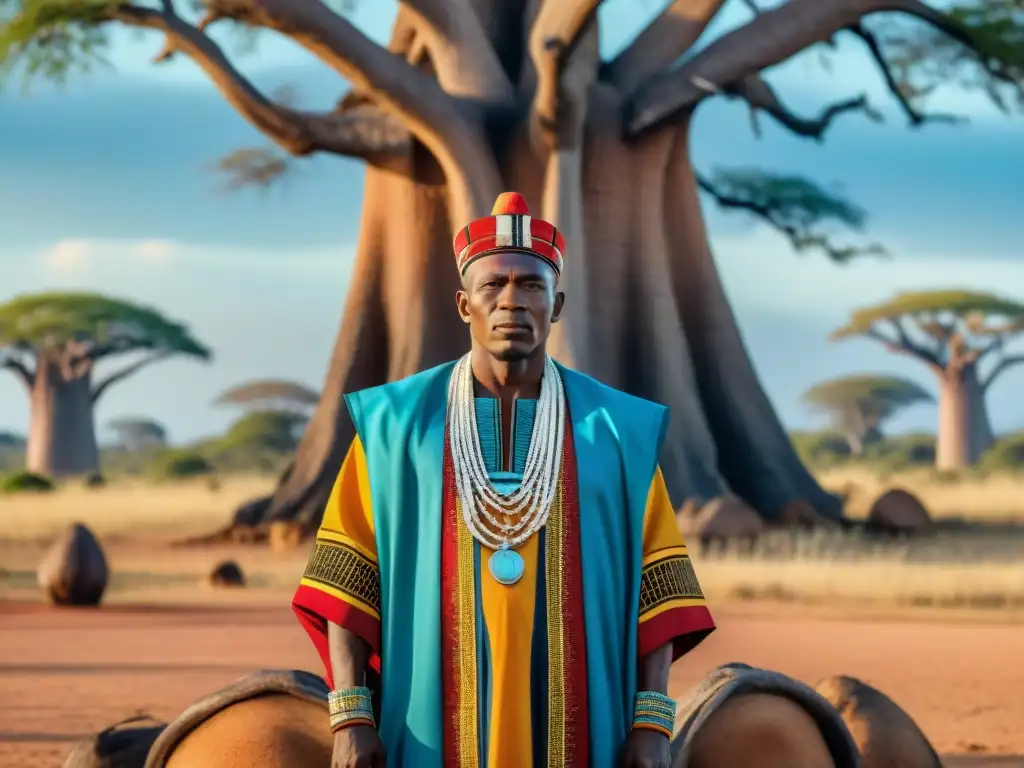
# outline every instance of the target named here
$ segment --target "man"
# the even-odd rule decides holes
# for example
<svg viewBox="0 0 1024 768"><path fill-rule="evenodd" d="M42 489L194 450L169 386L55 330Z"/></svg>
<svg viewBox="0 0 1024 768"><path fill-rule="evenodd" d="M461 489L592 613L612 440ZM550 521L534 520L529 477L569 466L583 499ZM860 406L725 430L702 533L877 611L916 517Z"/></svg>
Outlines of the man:
<svg viewBox="0 0 1024 768"><path fill-rule="evenodd" d="M472 336L467 357L408 378L345 396L357 433L340 472L293 606L325 663L331 703L335 767L384 766L406 768L668 767L674 703L666 696L670 664L715 629L675 521L657 459L667 424L666 408L625 394L550 362L544 345L566 299L558 287L565 240L552 224L532 218L520 194L502 193L490 216L472 222L455 237L455 253L463 284L456 305ZM365 683L368 668L380 672L380 705L372 708Z"/></svg>

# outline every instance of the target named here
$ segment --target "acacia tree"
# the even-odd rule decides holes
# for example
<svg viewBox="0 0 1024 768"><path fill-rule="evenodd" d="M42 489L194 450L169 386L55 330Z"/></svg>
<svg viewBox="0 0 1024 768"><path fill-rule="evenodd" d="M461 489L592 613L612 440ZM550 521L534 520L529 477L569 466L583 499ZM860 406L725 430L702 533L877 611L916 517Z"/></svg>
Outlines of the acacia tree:
<svg viewBox="0 0 1024 768"><path fill-rule="evenodd" d="M126 450L133 452L153 448L165 447L167 443L167 432L163 425L151 419L143 417L123 417L108 421L106 426L117 434L118 444Z"/></svg>
<svg viewBox="0 0 1024 768"><path fill-rule="evenodd" d="M208 360L211 352L192 337L184 326L170 321L156 311L92 293L49 293L15 298L0 307L0 369L8 369L21 380L29 394L31 411L26 463L28 470L55 476L98 472L99 461L94 418L95 403L113 386L149 364L177 354ZM93 379L97 363L135 353L135 360L97 381Z"/></svg>
<svg viewBox="0 0 1024 768"><path fill-rule="evenodd" d="M215 406L239 406L251 411L272 411L306 413L320 402L320 394L303 384L292 381L277 379L267 379L249 381L231 388L221 393L214 401Z"/></svg>
<svg viewBox="0 0 1024 768"><path fill-rule="evenodd" d="M674 414L661 460L673 498L718 496L730 488L770 519L792 501L805 500L827 516L839 516L839 502L822 490L800 462L753 369L712 257L700 206L700 190L723 205L761 216L802 248L820 247L838 261L860 252L827 239L829 223L861 224L864 212L800 177L741 169L702 176L693 169L689 129L697 106L712 97L738 98L800 136L819 141L837 116L868 109L863 98L846 98L811 119L795 114L764 78L764 71L842 32L863 41L912 124L925 122L921 99L939 81L982 87L998 102L1020 91L1023 62L1018 0L971 1L942 12L918 0L792 0L762 12L747 0L753 19L696 51L696 44L727 0L675 0L613 60L599 60L596 0L403 0L388 47L376 46L341 14L319 0L207 0L196 23L167 0L149 6L108 0L5 0L14 10L3 53L25 55L34 71L62 75L77 53L101 47L108 24L155 30L167 38L157 60L189 56L240 114L264 134L281 152L245 151L225 162L226 169L265 184L289 164L286 157L323 153L361 158L368 163L360 240L352 280L319 407L266 515L316 524L353 431L341 393L396 379L462 354L468 341L450 302L459 280L451 265L451 232L487 212L499 191L514 189L524 193L536 214L556 223L566 236L565 278L571 299L551 349L558 358L614 386L665 403ZM353 89L333 111L312 114L257 90L205 31L224 20L285 35L347 79Z"/></svg>
<svg viewBox="0 0 1024 768"><path fill-rule="evenodd" d="M802 399L809 406L828 415L833 425L845 438L853 456L862 456L865 446L882 438L882 425L904 408L917 403L934 401L932 395L914 382L902 378L878 375L855 375L841 377L819 383L805 392Z"/></svg>
<svg viewBox="0 0 1024 768"><path fill-rule="evenodd" d="M927 365L937 376L939 383L939 421L936 466L941 469L955 469L974 464L994 441L985 403L985 394L995 380L1012 366L1024 363L1024 354L1007 354L1006 343L1011 337L1024 331L1024 304L987 293L956 290L899 293L890 301L855 311L847 324L835 331L830 338L838 340L861 336L881 343L891 352L909 356ZM984 362L988 370L983 374L980 370Z"/></svg>

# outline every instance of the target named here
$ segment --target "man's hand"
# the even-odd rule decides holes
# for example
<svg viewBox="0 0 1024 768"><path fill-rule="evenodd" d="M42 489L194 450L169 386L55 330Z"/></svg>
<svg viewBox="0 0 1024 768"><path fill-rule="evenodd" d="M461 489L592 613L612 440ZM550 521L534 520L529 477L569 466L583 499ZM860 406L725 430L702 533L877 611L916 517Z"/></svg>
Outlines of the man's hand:
<svg viewBox="0 0 1024 768"><path fill-rule="evenodd" d="M385 749L376 730L368 725L360 725L342 729L335 734L331 768L386 768L386 758Z"/></svg>
<svg viewBox="0 0 1024 768"><path fill-rule="evenodd" d="M670 740L662 733L653 730L636 728L631 730L626 742L622 757L621 768L670 768Z"/></svg>

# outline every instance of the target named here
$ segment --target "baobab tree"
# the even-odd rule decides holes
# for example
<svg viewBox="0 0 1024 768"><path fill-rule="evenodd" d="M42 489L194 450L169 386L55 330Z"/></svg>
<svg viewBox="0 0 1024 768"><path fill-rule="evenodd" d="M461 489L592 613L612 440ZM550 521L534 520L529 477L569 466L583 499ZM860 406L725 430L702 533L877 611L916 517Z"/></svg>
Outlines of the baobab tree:
<svg viewBox="0 0 1024 768"><path fill-rule="evenodd" d="M902 292L889 301L856 310L846 325L834 331L830 338L837 340L861 336L879 342L889 351L908 356L927 365L937 377L939 385L939 421L936 466L941 469L957 469L974 464L994 441L985 403L985 393L1002 373L1015 365L1024 364L1024 354L1007 354L1006 343L1015 335L1024 332L1024 304L987 293L958 290Z"/></svg>
<svg viewBox="0 0 1024 768"><path fill-rule="evenodd" d="M552 346L555 357L612 385L669 405L673 416L661 461L673 498L718 496L731 489L769 519L791 502L805 501L827 516L839 516L839 501L823 491L801 464L751 365L709 247L700 204L700 191L725 206L755 214L786 234L797 248L819 247L838 261L864 250L834 243L827 236L829 223L861 224L864 212L799 177L743 169L702 176L691 165L690 126L697 106L713 96L740 99L801 137L819 141L836 118L869 110L863 98L845 98L811 119L795 114L764 76L764 72L813 46L847 33L864 43L912 125L928 120L920 100L937 81L982 87L998 104L1022 92L1019 2L973 2L942 11L916 0L792 0L762 12L749 0L750 22L693 51L727 0L674 0L621 54L602 62L597 46L598 0L403 0L388 47L373 43L336 10L319 0L204 0L198 21L177 11L172 0L145 4L107 0L6 0L15 10L0 51L26 57L33 72L63 74L76 55L100 48L108 24L152 30L166 38L156 60L190 57L236 110L278 147L278 153L247 150L224 165L264 184L288 166L287 157L321 153L361 158L368 164L359 246L341 325L317 412L265 515L271 519L292 518L315 526L353 432L341 394L413 373L464 353L469 343L450 302L459 282L452 265L451 234L466 222L487 213L497 193L510 188L524 193L536 214L556 223L570 245L565 261L566 288L572 298ZM205 31L223 20L287 36L347 80L352 90L331 112L304 112L257 89Z"/></svg>
<svg viewBox="0 0 1024 768"><path fill-rule="evenodd" d="M904 378L880 375L850 375L822 382L808 389L802 397L804 403L825 414L830 418L833 427L843 435L853 456L862 456L865 446L881 439L883 424L905 408L918 403L935 401L933 396L917 384Z"/></svg>
<svg viewBox="0 0 1024 768"><path fill-rule="evenodd" d="M90 293L48 293L15 298L0 307L0 368L10 371L22 381L29 395L31 411L26 464L29 471L55 476L94 473L100 468L93 410L97 401L112 387L152 363L178 354L208 361L211 352L191 336L186 327L167 319L156 311L116 299ZM129 355L135 356L132 362L96 381L93 376L98 363Z"/></svg>

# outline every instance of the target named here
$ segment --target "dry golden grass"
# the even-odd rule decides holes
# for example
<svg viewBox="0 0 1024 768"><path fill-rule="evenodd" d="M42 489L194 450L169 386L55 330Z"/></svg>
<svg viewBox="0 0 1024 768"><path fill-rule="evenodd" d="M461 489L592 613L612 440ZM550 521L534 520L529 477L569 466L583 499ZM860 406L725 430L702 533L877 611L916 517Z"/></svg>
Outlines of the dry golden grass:
<svg viewBox="0 0 1024 768"><path fill-rule="evenodd" d="M864 467L843 467L816 472L816 476L823 486L834 492L853 490L848 500L846 514L853 518L865 517L874 499L888 488L901 487L917 495L935 518L963 518L970 521L1011 521L1024 523L1024 475L1004 474L993 474L987 477L967 477L945 480L940 479L935 472L928 469L911 470L887 478Z"/></svg>
<svg viewBox="0 0 1024 768"><path fill-rule="evenodd" d="M274 477L225 477L215 491L202 480L159 483L136 480L115 481L102 488L90 489L78 484L68 484L51 493L25 493L0 495L0 539L30 541L51 538L73 521L85 522L99 537L175 538L212 531L228 523L236 506L243 501L270 492L276 483Z"/></svg>
<svg viewBox="0 0 1024 768"><path fill-rule="evenodd" d="M31 574L47 543L71 521L80 520L89 525L106 545L114 576L108 595L112 602L286 601L304 566L306 550L280 555L263 548L228 547L189 549L167 548L166 540L212 531L227 523L236 504L271 490L273 478L227 478L216 492L202 482L155 484L124 482L93 490L72 486L47 495L24 494L0 497L0 564L10 572L5 579L0 571L0 599L34 599L35 589ZM754 552L720 551L695 554L699 577L713 604L744 602L851 610L961 613L973 619L1024 620L1024 527L1018 531L945 532L934 538L901 543L881 543L852 533L774 533L763 536ZM1006 520L1024 521L1024 483L1011 477L940 482L925 472L883 481L865 471L835 470L820 477L829 488L856 485L849 514L863 516L874 497L895 484L917 493L937 517L956 517L979 521ZM217 593L200 587L204 576L217 561L236 558L249 578L250 589Z"/></svg>

